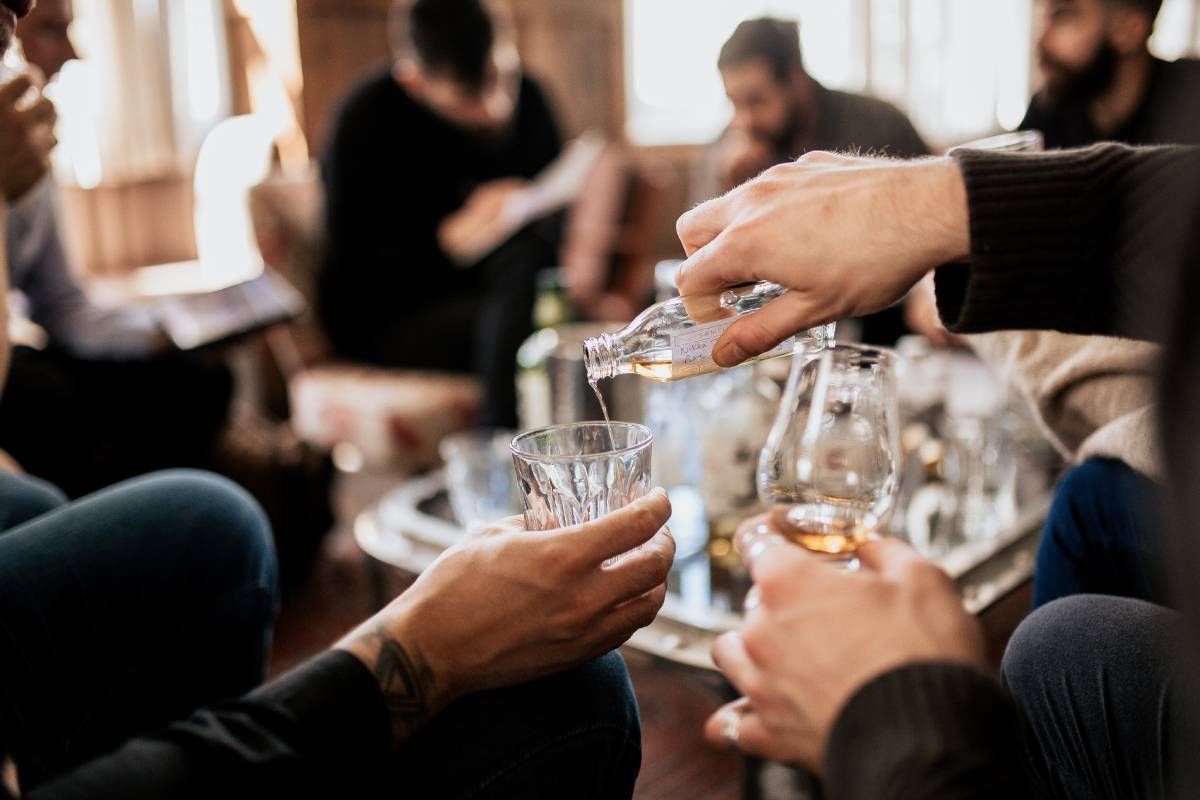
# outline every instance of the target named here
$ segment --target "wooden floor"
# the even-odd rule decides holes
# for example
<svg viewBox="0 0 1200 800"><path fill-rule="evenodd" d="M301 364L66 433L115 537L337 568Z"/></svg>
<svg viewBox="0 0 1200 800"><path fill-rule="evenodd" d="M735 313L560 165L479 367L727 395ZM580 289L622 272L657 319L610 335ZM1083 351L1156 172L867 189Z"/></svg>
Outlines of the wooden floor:
<svg viewBox="0 0 1200 800"><path fill-rule="evenodd" d="M700 675L657 663L633 653L626 656L643 718L643 765L634 797L640 800L698 800L730 800L739 796L740 768L737 757L710 749L701 739L702 723L719 703L719 687ZM271 667L275 675L323 649L373 611L368 571L346 523L371 493L369 482L366 488L343 486L339 499L341 523L327 541L325 549L305 587L286 602L277 625ZM384 568L389 591L396 594L408 584L408 578L396 570Z"/></svg>

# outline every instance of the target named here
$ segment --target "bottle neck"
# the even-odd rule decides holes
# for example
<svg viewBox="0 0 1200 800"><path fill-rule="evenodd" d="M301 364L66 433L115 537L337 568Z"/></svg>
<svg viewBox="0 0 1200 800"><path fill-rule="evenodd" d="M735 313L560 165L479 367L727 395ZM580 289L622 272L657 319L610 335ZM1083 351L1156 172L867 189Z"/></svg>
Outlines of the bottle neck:
<svg viewBox="0 0 1200 800"><path fill-rule="evenodd" d="M591 381L615 377L619 372L619 366L615 339L611 334L603 333L598 336L586 339L584 343L584 364L588 378Z"/></svg>

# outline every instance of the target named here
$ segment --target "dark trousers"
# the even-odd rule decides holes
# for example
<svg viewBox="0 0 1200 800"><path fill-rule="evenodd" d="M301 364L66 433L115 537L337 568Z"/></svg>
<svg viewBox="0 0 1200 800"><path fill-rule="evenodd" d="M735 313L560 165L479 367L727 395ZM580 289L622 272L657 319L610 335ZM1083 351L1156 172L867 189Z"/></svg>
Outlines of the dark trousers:
<svg viewBox="0 0 1200 800"><path fill-rule="evenodd" d="M518 420L515 381L517 349L531 333L537 272L555 262L555 226L546 222L523 230L466 273L447 277L447 285L457 287L430 297L397 298L391 312L374 315L355 314L353 309L326 309L326 322L331 340L343 356L377 366L473 373L479 377L483 391L482 425L515 428Z"/></svg>
<svg viewBox="0 0 1200 800"><path fill-rule="evenodd" d="M0 752L7 750L18 765L24 788L109 750L126 739L182 717L199 706L246 692L263 680L276 599L275 563L269 528L261 511L243 490L217 476L181 471L147 476L66 505L43 486L6 473L0 474L0 496L11 526L0 535Z"/></svg>
<svg viewBox="0 0 1200 800"><path fill-rule="evenodd" d="M183 355L129 362L82 360L57 351L40 351L19 347L14 349L11 372L0 400L0 448L8 451L26 471L54 483L70 497L78 497L140 474L172 467L207 467L211 463L214 447L227 419L232 390L232 377L225 365L211 364Z"/></svg>
<svg viewBox="0 0 1200 800"><path fill-rule="evenodd" d="M1068 472L1060 482L1045 523L1036 562L1034 585L1034 608L1058 598L1081 593L1112 595L1164 602L1160 537L1163 529L1159 511L1159 490L1155 483L1120 460L1091 458Z"/></svg>
<svg viewBox="0 0 1200 800"><path fill-rule="evenodd" d="M401 752L392 771L400 794L424 798L465 798L497 800L508 798L578 798L582 800L624 800L632 796L641 761L641 739L638 709L625 664L615 652L555 676L519 686L471 695L450 706Z"/></svg>
<svg viewBox="0 0 1200 800"><path fill-rule="evenodd" d="M1200 798L1200 760L1196 749L1200 736L1200 664L1189 644L1190 633L1183 617L1163 607L1135 599L1093 595L1077 595L1052 602L1030 615L1016 630L1003 661L1003 678L1028 720L1027 754L1047 798Z"/></svg>
<svg viewBox="0 0 1200 800"><path fill-rule="evenodd" d="M0 505L11 527L0 535L0 755L12 753L26 790L134 736L183 717L195 708L247 691L262 679L276 592L270 533L260 510L245 493L224 479L199 473L171 472L142 478L70 504L46 485L0 472ZM469 696L448 707L383 770L392 774L396 795L426 798L628 798L640 767L640 727L636 702L625 666L618 655L612 654L535 683Z"/></svg>

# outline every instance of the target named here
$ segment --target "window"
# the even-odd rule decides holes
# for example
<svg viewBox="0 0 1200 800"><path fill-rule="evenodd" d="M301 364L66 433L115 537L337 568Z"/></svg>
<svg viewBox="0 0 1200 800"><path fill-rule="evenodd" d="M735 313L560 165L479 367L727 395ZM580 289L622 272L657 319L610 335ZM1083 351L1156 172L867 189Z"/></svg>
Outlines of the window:
<svg viewBox="0 0 1200 800"><path fill-rule="evenodd" d="M120 182L176 174L189 169L201 142L212 126L229 114L230 103L224 32L224 15L221 0L190 0L186 3L172 3L167 0L75 0L76 19L71 33L82 59L67 64L48 90L61 115L61 145L55 151L56 171L60 179L89 189L103 182Z"/></svg>

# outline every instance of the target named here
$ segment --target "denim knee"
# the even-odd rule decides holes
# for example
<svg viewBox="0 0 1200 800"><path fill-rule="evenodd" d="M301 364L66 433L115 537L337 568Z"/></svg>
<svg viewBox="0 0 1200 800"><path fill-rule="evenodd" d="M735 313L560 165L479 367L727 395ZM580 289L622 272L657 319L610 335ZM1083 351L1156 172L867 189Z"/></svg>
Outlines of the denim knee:
<svg viewBox="0 0 1200 800"><path fill-rule="evenodd" d="M68 502L64 493L52 484L31 476L13 474L0 470L0 532L23 524L58 508Z"/></svg>
<svg viewBox="0 0 1200 800"><path fill-rule="evenodd" d="M1137 653L1166 652L1179 632L1177 614L1165 608L1139 599L1084 594L1060 598L1037 609L1022 621L1010 640L1003 658L1001 669L1004 681L1015 695L1036 698L1046 686L1070 682L1073 672L1085 677L1107 663L1127 662L1131 655L1136 663ZM1166 671L1170 664L1145 663L1146 676L1157 671Z"/></svg>
<svg viewBox="0 0 1200 800"><path fill-rule="evenodd" d="M1112 505L1126 497L1124 489L1134 470L1123 462L1111 459L1089 459L1067 472L1057 485L1046 522L1046 530L1061 534L1067 532L1079 534L1081 525L1101 517Z"/></svg>
<svg viewBox="0 0 1200 800"><path fill-rule="evenodd" d="M270 525L261 507L243 488L222 476L194 470L171 470L151 474L126 484L124 490L139 494L148 511L171 516L162 523L183 539L177 545L186 550L191 569L196 570L204 579L220 583L255 584L269 599L272 612L278 601L277 561Z"/></svg>

